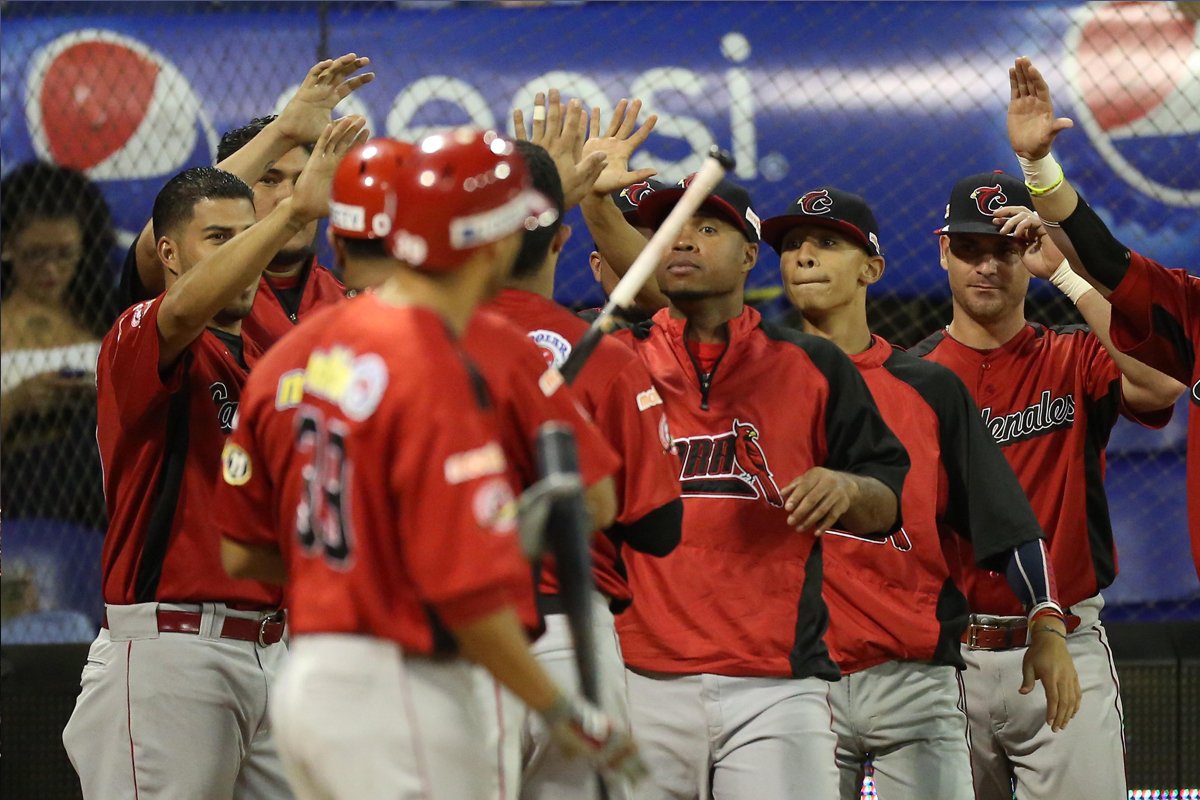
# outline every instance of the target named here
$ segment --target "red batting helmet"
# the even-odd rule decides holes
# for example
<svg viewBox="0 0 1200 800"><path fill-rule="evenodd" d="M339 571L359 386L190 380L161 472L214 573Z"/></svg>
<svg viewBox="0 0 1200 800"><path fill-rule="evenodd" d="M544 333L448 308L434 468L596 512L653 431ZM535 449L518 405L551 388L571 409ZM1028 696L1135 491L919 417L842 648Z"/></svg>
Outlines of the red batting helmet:
<svg viewBox="0 0 1200 800"><path fill-rule="evenodd" d="M346 238L365 239L383 238L392 232L398 205L397 179L402 173L402 167L415 153L415 145L388 138L376 138L356 147L346 154L336 170L333 180L330 207L330 227L333 232Z"/></svg>
<svg viewBox="0 0 1200 800"><path fill-rule="evenodd" d="M405 159L396 181L399 202L387 243L393 255L411 266L427 270L447 270L459 267L476 249L521 230L532 230L552 223L558 216L551 203L533 187L524 159L515 152L512 142L493 131L459 128L427 136L414 149L412 157Z"/></svg>

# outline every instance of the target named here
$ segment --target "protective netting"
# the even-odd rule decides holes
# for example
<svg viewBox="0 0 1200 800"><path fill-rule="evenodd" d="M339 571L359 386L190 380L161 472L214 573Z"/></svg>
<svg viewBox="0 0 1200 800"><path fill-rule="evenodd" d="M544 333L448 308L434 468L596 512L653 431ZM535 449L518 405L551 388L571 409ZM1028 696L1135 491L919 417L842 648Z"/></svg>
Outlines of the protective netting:
<svg viewBox="0 0 1200 800"><path fill-rule="evenodd" d="M98 608L97 567L104 513L95 447L92 372L98 338L117 312L113 288L124 251L149 216L153 195L169 176L186 167L213 162L220 133L281 107L315 59L352 51L370 56L379 78L343 103L338 111L365 114L373 131L409 140L432 128L461 123L507 128L513 106L530 107L534 93L552 86L608 111L621 97L640 97L659 125L633 162L674 181L693 171L712 142L732 150L760 217L779 213L804 190L828 183L866 196L880 221L887 272L870 297L875 330L907 346L950 321L949 294L934 235L955 179L978 171L1017 168L1004 132L1008 66L1016 55L1029 55L1046 73L1062 113L1077 121L1055 150L1070 177L1123 241L1171 266L1196 266L1194 247L1200 236L1200 49L1194 4L862 3L80 3L3 3L0 140L3 150L3 378L4 642L90 637ZM1200 615L1200 591L1187 553L1184 472L1185 399L1167 429L1149 432L1122 421L1112 436L1108 483L1123 573L1107 596L1111 618L1161 619ZM557 299L575 306L595 306L603 297L587 266L591 240L577 211L558 277ZM751 296L769 317L784 316L775 254L766 247L751 277ZM1035 285L1027 306L1029 318L1051 324L1076 321L1073 308L1052 288Z"/></svg>

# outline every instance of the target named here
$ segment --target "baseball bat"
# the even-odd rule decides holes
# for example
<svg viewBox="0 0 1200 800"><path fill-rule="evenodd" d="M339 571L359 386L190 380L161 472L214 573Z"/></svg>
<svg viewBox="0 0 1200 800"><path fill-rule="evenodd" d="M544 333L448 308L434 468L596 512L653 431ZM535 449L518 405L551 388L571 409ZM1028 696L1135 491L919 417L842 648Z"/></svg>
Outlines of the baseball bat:
<svg viewBox="0 0 1200 800"><path fill-rule="evenodd" d="M604 334L610 332L615 325L615 313L618 308L629 306L646 282L654 273L663 255L678 236L685 222L692 217L712 190L735 165L732 155L714 145L702 166L666 218L613 290L608 301L579 342L574 345L571 352L559 371L568 385L573 382Z"/></svg>

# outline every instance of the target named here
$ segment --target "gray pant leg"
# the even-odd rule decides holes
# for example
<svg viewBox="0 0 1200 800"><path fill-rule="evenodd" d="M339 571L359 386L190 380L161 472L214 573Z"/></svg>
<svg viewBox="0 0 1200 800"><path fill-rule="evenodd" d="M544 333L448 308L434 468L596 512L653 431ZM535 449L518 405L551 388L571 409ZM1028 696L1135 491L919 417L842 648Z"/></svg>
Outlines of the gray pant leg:
<svg viewBox="0 0 1200 800"><path fill-rule="evenodd" d="M266 694L261 707L260 723L251 740L249 750L242 763L235 787L234 797L238 800L285 800L294 796L288 784L274 741L272 727L268 712L273 696L273 687L287 660L286 646L283 642L258 649L257 655L262 668L266 687Z"/></svg>
<svg viewBox="0 0 1200 800"><path fill-rule="evenodd" d="M189 634L159 633L113 641L109 631L100 631L81 679L81 694L64 734L64 744L79 775L86 800L130 797L211 800L233 800L238 776L265 711L265 679L251 643L209 638ZM291 797L288 793L263 797Z"/></svg>
<svg viewBox="0 0 1200 800"><path fill-rule="evenodd" d="M834 758L836 738L831 729L827 682L816 678L799 679L739 678L704 675L704 698L710 727L719 726L720 734L714 742L712 792L714 800L791 800L799 793L812 800L833 800L838 797L838 772Z"/></svg>
<svg viewBox="0 0 1200 800"><path fill-rule="evenodd" d="M839 797L843 800L860 800L865 774L864 769L867 757L853 714L851 699L855 686L855 675L850 675L829 686L829 701L832 718L832 729L837 739L835 758L839 774Z"/></svg>
<svg viewBox="0 0 1200 800"><path fill-rule="evenodd" d="M579 800L597 796L596 772L582 759L568 759L555 744L540 717L531 714L526 719L527 744L520 796L524 800ZM593 615L602 708L616 724L629 729L629 718L625 670L612 615L604 599L597 594ZM546 617L547 630L532 648L535 656L560 688L568 692L578 692L578 673L566 615L551 615ZM626 781L614 776L605 782L609 800L628 800L630 790Z"/></svg>
<svg viewBox="0 0 1200 800"><path fill-rule="evenodd" d="M1074 796L1097 800L1127 800L1123 729L1123 716L1116 673L1103 627L1098 623L1073 632L1068 638L1068 648L1074 661L1083 692L1079 712L1064 730L1054 734L1044 722L1046 708L1044 692L1039 687L1028 695L1019 695L1020 674L1015 675L1008 697L1011 723L1000 734L1013 762L1017 796L1023 800L1054 800Z"/></svg>
<svg viewBox="0 0 1200 800"><path fill-rule="evenodd" d="M631 789L634 800L707 800L709 793L708 777L710 766L709 732L700 696L702 676L686 676L646 675L630 670L627 675L632 733L650 773Z"/></svg>
<svg viewBox="0 0 1200 800"><path fill-rule="evenodd" d="M950 666L892 661L863 671L853 676L855 690L851 696L855 718L860 720L866 749L872 756L875 783L880 796L886 800L923 800L928 797L943 800L974 800L965 708L957 670Z"/></svg>

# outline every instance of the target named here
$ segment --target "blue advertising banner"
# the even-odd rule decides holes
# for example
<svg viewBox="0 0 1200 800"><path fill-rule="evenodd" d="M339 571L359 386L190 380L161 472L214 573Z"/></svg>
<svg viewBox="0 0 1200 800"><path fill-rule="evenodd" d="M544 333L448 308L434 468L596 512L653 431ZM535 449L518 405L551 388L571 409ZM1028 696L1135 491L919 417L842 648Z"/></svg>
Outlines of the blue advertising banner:
<svg viewBox="0 0 1200 800"><path fill-rule="evenodd" d="M1167 3L1097 5L896 3L882 4L724 2L720 3L589 3L514 9L467 3L432 9L393 4L331 4L323 26L317 4L230 4L219 12L193 13L196 4L65 4L50 16L27 14L10 4L3 30L1 145L4 171L35 156L79 167L101 184L124 231L136 231L148 216L154 194L168 176L188 166L213 162L220 133L280 107L321 51L331 55L352 51L371 56L378 78L338 108L367 115L372 131L408 140L450 123L509 128L513 106L530 106L534 92L553 86L607 110L621 97L640 97L660 121L634 165L655 167L664 179L677 180L693 170L713 142L730 149L738 159L737 179L749 187L761 218L777 214L806 189L828 183L864 194L875 209L889 266L883 289L910 295L947 294L933 235L955 178L987 169L1017 170L1006 136L1007 68L1017 54L1030 55L1047 73L1060 112L1077 122L1060 140L1058 159L1123 241L1172 266L1200 267L1200 82L1198 26ZM600 295L586 268L587 234L578 226L559 280L563 302L596 301ZM775 255L765 250L751 284L777 284Z"/></svg>

